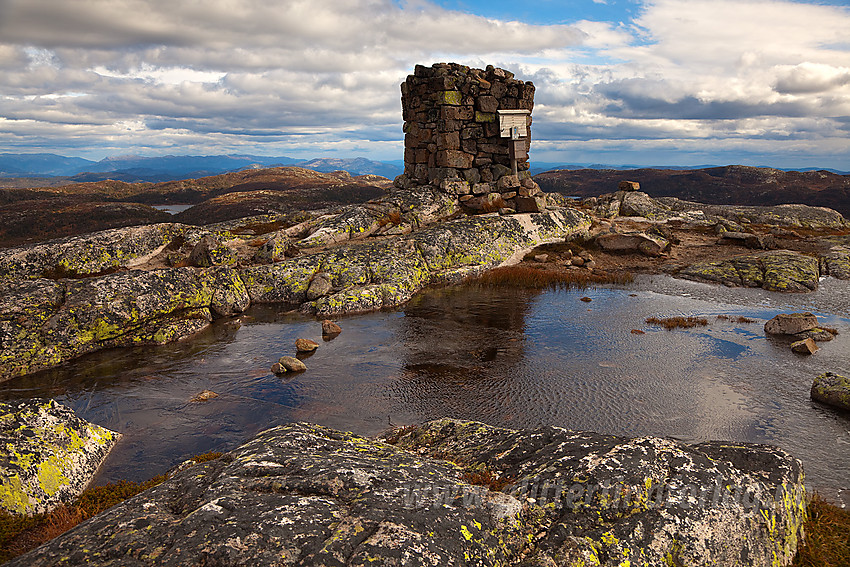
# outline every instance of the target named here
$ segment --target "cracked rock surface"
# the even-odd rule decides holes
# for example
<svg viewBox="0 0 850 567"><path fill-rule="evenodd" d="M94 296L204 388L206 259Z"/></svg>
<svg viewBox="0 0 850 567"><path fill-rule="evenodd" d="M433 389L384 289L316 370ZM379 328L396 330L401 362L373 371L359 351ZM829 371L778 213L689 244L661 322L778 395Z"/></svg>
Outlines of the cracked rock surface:
<svg viewBox="0 0 850 567"><path fill-rule="evenodd" d="M761 566L790 564L801 535L805 501L800 462L778 449L763 446L708 443L694 445L658 438L631 439L548 427L522 431L497 428L478 423L444 419L390 433L381 441L303 423L269 429L220 459L178 470L168 481L114 507L39 548L10 562L8 566L99 565L540 565L694 565ZM469 482L484 478L491 488ZM499 490L491 480L506 480Z"/></svg>

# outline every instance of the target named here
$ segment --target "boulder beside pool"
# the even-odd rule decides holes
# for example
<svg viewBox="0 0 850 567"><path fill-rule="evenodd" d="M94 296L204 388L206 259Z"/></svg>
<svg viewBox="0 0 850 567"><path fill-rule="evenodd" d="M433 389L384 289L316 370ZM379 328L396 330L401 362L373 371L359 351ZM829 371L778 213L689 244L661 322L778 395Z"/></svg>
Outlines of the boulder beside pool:
<svg viewBox="0 0 850 567"><path fill-rule="evenodd" d="M62 503L68 503L86 488L101 464L119 438L120 434L81 419L70 409L50 399L32 399L12 402L0 402L0 509L21 514L45 513Z"/></svg>
<svg viewBox="0 0 850 567"><path fill-rule="evenodd" d="M846 411L850 411L850 379L831 372L827 372L815 378L811 390L811 399L842 409Z"/></svg>

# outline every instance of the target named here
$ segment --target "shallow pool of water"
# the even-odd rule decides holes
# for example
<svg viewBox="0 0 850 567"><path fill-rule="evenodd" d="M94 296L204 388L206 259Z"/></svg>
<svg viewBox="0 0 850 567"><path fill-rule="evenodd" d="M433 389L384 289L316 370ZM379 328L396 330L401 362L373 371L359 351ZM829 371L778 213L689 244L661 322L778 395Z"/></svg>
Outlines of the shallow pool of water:
<svg viewBox="0 0 850 567"><path fill-rule="evenodd" d="M192 340L164 347L115 350L88 356L59 368L4 383L3 398L50 396L76 410L82 417L125 434L101 471L98 481L148 478L199 452L231 449L262 429L301 419L372 436L389 427L447 416L512 427L532 427L544 424L630 436L659 435L695 442L712 439L777 444L804 461L809 482L835 500L850 501L850 416L809 400L812 378L825 371L850 373L850 283L826 279L814 294L789 295L705 285L659 276L640 278L630 286L541 292L450 287L422 293L400 311L341 318L342 335L324 343L317 320L274 308L255 308L239 319L220 323ZM839 329L840 334L810 358L791 353L788 340L765 336L762 324L776 313L804 309L815 311L824 325ZM294 341L301 336L322 343L314 355L303 358L309 370L287 379L273 375L269 369L279 356L294 353ZM710 320L707 327L669 331L644 323L648 316L698 315ZM202 390L213 390L220 396L202 404L189 400ZM740 323L722 316L753 318L754 323Z"/></svg>

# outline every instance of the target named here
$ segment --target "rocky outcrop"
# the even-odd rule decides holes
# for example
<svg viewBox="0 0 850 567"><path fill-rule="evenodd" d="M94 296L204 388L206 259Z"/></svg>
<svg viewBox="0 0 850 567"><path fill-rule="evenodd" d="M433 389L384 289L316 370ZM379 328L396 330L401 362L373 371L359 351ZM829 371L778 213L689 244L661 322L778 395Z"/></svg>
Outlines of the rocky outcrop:
<svg viewBox="0 0 850 567"><path fill-rule="evenodd" d="M699 224L731 223L734 227L727 230L742 233L740 238L753 248L771 248L771 239L764 237L757 239L745 234L745 225L758 224L779 227L800 227L818 229L842 229L848 227L848 221L839 213L833 209L796 204L787 204L771 206L715 205L687 201L672 197L661 197L653 198L642 192L622 190L584 199L580 202L599 217L640 217L658 221L678 219ZM734 238L734 234L724 237Z"/></svg>
<svg viewBox="0 0 850 567"><path fill-rule="evenodd" d="M827 372L816 377L812 385L811 394L812 399L850 412L850 380L843 376L831 372Z"/></svg>
<svg viewBox="0 0 850 567"><path fill-rule="evenodd" d="M32 399L12 402L0 402L0 509L20 514L44 513L63 503L68 503L82 492L90 482L98 468L119 438L120 434L82 420L69 409L52 400Z"/></svg>
<svg viewBox="0 0 850 567"><path fill-rule="evenodd" d="M294 243L297 248L312 248L342 243L348 241L362 239L372 235L394 235L405 234L411 231L454 216L460 211L455 198L426 186L413 189L398 189L379 201L373 201L363 205L346 206L342 211L319 218L309 229L309 235Z"/></svg>
<svg viewBox="0 0 850 567"><path fill-rule="evenodd" d="M694 445L658 438L631 439L545 427L527 431L501 429L473 422L441 420L416 428L405 428L385 438L391 444L308 424L293 424L268 430L224 457L180 470L164 483L114 507L39 548L10 562L9 566L86 565L366 565L640 565L651 566L688 565L760 566L789 565L802 535L805 500L801 463L777 448L712 442Z"/></svg>
<svg viewBox="0 0 850 567"><path fill-rule="evenodd" d="M675 212L685 212L702 211L707 217L730 220L742 224L759 224L783 227L825 228L848 228L848 222L838 211L829 208L809 206L801 204L781 204L769 206L721 205L710 205L683 200L672 197L658 197L657 201Z"/></svg>
<svg viewBox="0 0 850 567"><path fill-rule="evenodd" d="M287 229L292 234L310 233L298 241L301 255L275 263L243 267L218 265L208 268L186 267L142 270L143 264L172 253L172 248L187 252L208 233L222 239L231 234L225 226L208 226L203 230L182 225L160 225L117 230L0 252L0 265L7 270L0 282L0 380L53 366L83 354L107 347L165 343L190 336L206 327L214 316L232 316L245 310L252 303L286 303L316 314L337 314L399 306L425 286L435 282L451 282L476 272L519 260L526 251L540 244L562 240L587 230L591 219L579 211L564 209L535 214L465 218L428 226L407 235L367 240L362 230L354 241L350 221L360 215L375 220L375 210L396 207L399 221L416 227L455 212L451 200L432 191L403 191L386 202L365 205L360 213L351 208ZM50 266L65 265L63 274L51 273L53 280L41 277ZM343 234L348 243L328 249L324 246ZM241 239L227 240L233 248L248 247ZM241 254L240 261L250 263L254 250ZM233 259L227 252L218 257ZM119 268L116 273L97 274Z"/></svg>
<svg viewBox="0 0 850 567"><path fill-rule="evenodd" d="M3 379L53 366L86 353L109 347L167 343L194 334L207 326L212 319L211 308L215 303L218 312L233 312L241 303L227 298L244 296L244 290L237 289L241 281L224 277L218 269L200 270L187 267L153 271L128 271L86 279L44 280L23 280L0 282L0 375ZM234 287L231 293L226 287L228 280Z"/></svg>
<svg viewBox="0 0 850 567"><path fill-rule="evenodd" d="M631 216L642 217L650 219L665 219L674 215L669 207L652 198L645 193L629 189L601 195L583 200L582 204L590 208L596 214L602 217Z"/></svg>
<svg viewBox="0 0 850 567"><path fill-rule="evenodd" d="M677 275L686 279L743 287L759 287L771 291L794 292L806 292L816 290L820 276L818 259L804 254L783 250L777 250L736 257L722 261L697 264L682 269Z"/></svg>
<svg viewBox="0 0 850 567"><path fill-rule="evenodd" d="M280 263L246 268L241 273L253 303L284 303L301 305L304 310L321 315L336 314L396 307L408 301L413 294L432 283L458 281L467 276L507 263L519 261L526 252L540 244L559 241L587 230L590 225L589 217L573 209L561 209L544 213L501 216L496 215L469 217L434 225L402 237L368 244L349 244L311 253ZM314 276L319 273L330 281L332 287L326 295L311 300L308 295Z"/></svg>

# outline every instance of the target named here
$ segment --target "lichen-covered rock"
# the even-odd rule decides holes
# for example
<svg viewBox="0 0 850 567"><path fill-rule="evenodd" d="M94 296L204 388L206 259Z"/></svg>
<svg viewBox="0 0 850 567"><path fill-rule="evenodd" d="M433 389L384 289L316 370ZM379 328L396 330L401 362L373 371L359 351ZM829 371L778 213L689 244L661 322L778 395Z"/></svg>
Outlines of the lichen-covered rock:
<svg viewBox="0 0 850 567"><path fill-rule="evenodd" d="M231 317L246 310L250 305L250 298L244 283L235 269L227 266L215 266L202 273L203 282L209 286L210 294L210 309L216 315L222 317Z"/></svg>
<svg viewBox="0 0 850 567"><path fill-rule="evenodd" d="M311 280L306 293L306 297L308 301L313 301L328 294L332 290L333 286L330 275L322 273L316 273Z"/></svg>
<svg viewBox="0 0 850 567"><path fill-rule="evenodd" d="M593 201L587 201L592 207L595 213L603 217L626 216L635 216L653 219L674 216L669 207L654 199L645 193L632 190L619 190L617 192L601 195Z"/></svg>
<svg viewBox="0 0 850 567"><path fill-rule="evenodd" d="M294 247L291 240L289 239L284 231L278 231L267 240L258 248L253 257L253 261L259 263L271 263L280 261L285 259L287 255L294 256Z"/></svg>
<svg viewBox="0 0 850 567"><path fill-rule="evenodd" d="M467 274L520 260L527 251L541 244L559 241L587 230L590 225L590 217L573 209L561 209L544 213L503 216L494 215L464 218L437 224L417 231L407 236L364 244L348 244L269 265L246 268L240 273L253 303L278 303L301 304L304 310L323 315L346 313L396 307L408 301L417 291L436 281L450 281L451 275L462 271ZM333 292L310 299L308 293L315 276L320 273L330 281Z"/></svg>
<svg viewBox="0 0 850 567"><path fill-rule="evenodd" d="M15 279L48 277L52 278L85 276L138 265L161 251L175 238L182 236L188 227L178 224L164 223L152 225L111 229L85 235L68 237L44 243L0 250L0 278Z"/></svg>
<svg viewBox="0 0 850 567"><path fill-rule="evenodd" d="M11 402L0 402L0 508L10 512L28 514L47 512L61 503L69 503L84 490L105 458L119 438L120 434L90 423L76 416L72 410L52 400L33 399Z"/></svg>
<svg viewBox="0 0 850 567"><path fill-rule="evenodd" d="M528 565L741 565L789 565L800 541L805 513L805 493L801 463L780 449L756 445L715 442L687 445L673 440L653 438L631 439L545 427L530 431L499 429L472 422L437 420L401 436L397 445L422 454L446 456L470 469L489 471L491 478L511 478L515 483L503 490L525 504L520 519L536 518L525 554Z"/></svg>
<svg viewBox="0 0 850 567"><path fill-rule="evenodd" d="M518 432L471 422L442 420L392 434L396 446L313 425L293 424L268 430L224 457L180 470L164 483L114 507L35 550L12 561L10 566L83 565L369 565L534 565L667 566L671 565L788 566L801 536L806 504L800 463L782 451L765 446L710 443L689 446L676 441L652 438L629 439L548 427ZM473 481L508 484L500 491L468 483Z"/></svg>
<svg viewBox="0 0 850 567"><path fill-rule="evenodd" d="M850 248L843 246L833 246L821 259L821 270L824 275L828 275L840 279L850 279Z"/></svg>
<svg viewBox="0 0 850 567"><path fill-rule="evenodd" d="M353 205L345 208L339 213L325 217L321 221L310 227L310 234L295 243L299 249L331 245L365 238L375 233L388 224L406 224L416 227L424 226L449 217L458 211L457 201L451 196L440 192L428 186L409 189L396 190L382 199L362 205ZM393 223L392 219L397 216L397 221Z"/></svg>
<svg viewBox="0 0 850 567"><path fill-rule="evenodd" d="M214 235L207 234L202 237L192 250L189 256L189 263L194 266L201 267L208 267L221 265L230 266L235 265L237 260L235 253L218 239Z"/></svg>
<svg viewBox="0 0 850 567"><path fill-rule="evenodd" d="M830 372L827 372L816 377L812 384L811 393L811 399L845 410L850 412L850 380L844 376Z"/></svg>
<svg viewBox="0 0 850 567"><path fill-rule="evenodd" d="M817 289L820 274L818 259L804 254L785 250L778 250L740 256L721 261L696 264L685 268L676 275L686 279L743 287L759 287L771 291L794 292L809 292Z"/></svg>
<svg viewBox="0 0 850 567"><path fill-rule="evenodd" d="M89 352L109 347L167 343L193 334L206 327L212 318L209 308L212 303L213 289L202 271L188 267L156 271L126 271L95 278L54 281L48 280L29 280L0 283L0 380L50 367Z"/></svg>
<svg viewBox="0 0 850 567"><path fill-rule="evenodd" d="M728 219L736 223L745 224L753 223L773 226L815 228L847 228L848 222L838 211L823 207L816 207L799 204L787 204L767 206L723 205L706 204L683 200L673 197L658 197L657 201L676 213L690 213L699 210L709 217Z"/></svg>

